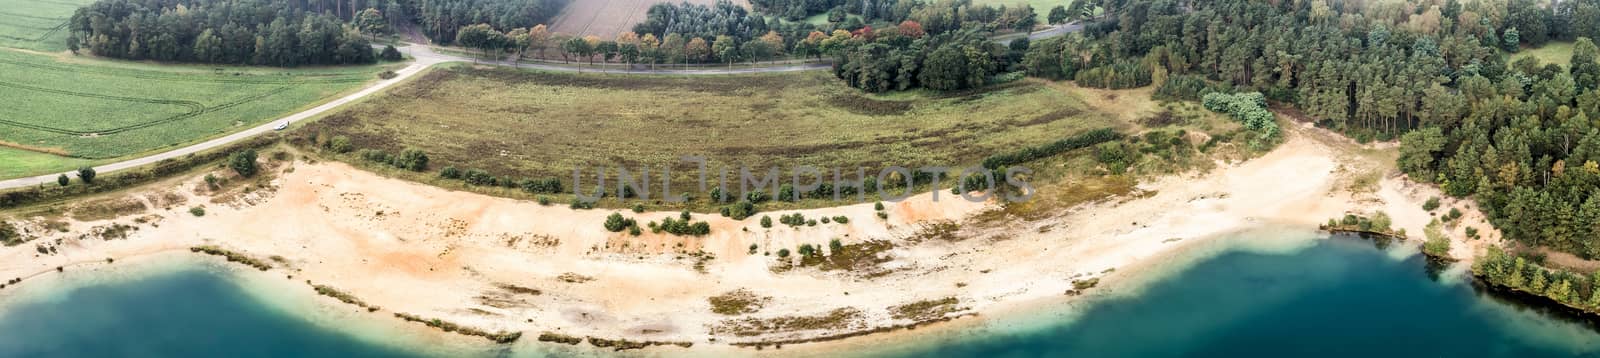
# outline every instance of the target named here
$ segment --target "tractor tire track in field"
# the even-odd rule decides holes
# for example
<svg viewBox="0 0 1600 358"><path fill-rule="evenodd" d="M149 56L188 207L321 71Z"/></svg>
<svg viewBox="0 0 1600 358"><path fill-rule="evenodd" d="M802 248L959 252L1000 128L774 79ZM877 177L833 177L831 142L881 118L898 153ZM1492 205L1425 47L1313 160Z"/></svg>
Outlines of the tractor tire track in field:
<svg viewBox="0 0 1600 358"><path fill-rule="evenodd" d="M39 20L46 20L65 21L69 19L67 18L47 17L32 15L0 11L0 16L5 16L27 18Z"/></svg>
<svg viewBox="0 0 1600 358"><path fill-rule="evenodd" d="M37 30L46 30L46 32L36 38L32 39L18 37L6 35L0 35L0 38L12 39L13 40L29 42L41 42L46 40L51 36L64 29L69 25L69 21L63 21L62 23L53 27L48 29L40 28L33 28L13 25L14 27Z"/></svg>
<svg viewBox="0 0 1600 358"><path fill-rule="evenodd" d="M266 98L290 90L293 86L281 86L268 91L209 107L195 101L114 96L85 93L0 82L0 87L6 87L55 94L139 103L180 106L186 108L186 112L160 119L120 127L89 131L61 128L22 122L0 118L0 124L60 134L81 136L114 134L131 130L146 128L195 117L204 114L224 110Z"/></svg>

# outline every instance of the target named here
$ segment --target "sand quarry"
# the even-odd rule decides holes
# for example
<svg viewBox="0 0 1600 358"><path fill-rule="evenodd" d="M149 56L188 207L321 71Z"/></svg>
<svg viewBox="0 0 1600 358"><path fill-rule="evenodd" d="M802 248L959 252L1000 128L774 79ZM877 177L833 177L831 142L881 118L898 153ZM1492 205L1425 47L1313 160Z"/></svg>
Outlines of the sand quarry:
<svg viewBox="0 0 1600 358"><path fill-rule="evenodd" d="M847 216L850 224L761 228L757 217L742 221L697 213L693 219L710 221L713 233L699 239L647 233L637 238L604 230L601 224L613 210L579 210L447 190L384 177L337 163L278 162L272 186L216 204L197 187L205 185L198 177L140 190L181 194L190 203L109 220L71 221L65 232L54 232L27 244L0 249L0 278L47 276L58 268L212 245L270 262L277 276L336 288L382 310L371 314L388 318L396 311L490 331L524 332L524 341L548 332L565 336L695 344L690 350L737 345L799 342L996 311L1029 303L1079 299L1075 283L1134 268L1206 239L1269 223L1312 229L1336 216L1384 210L1417 241L1430 218L1420 204L1438 191L1386 173L1368 188L1356 188L1354 177L1388 172L1392 162L1361 153L1393 150L1360 146L1320 130L1302 127L1289 130L1287 143L1259 158L1208 171L1146 180L1134 194L1064 209L1044 219L973 223L971 219L998 206L952 199L947 190L936 203L927 192L887 206L888 220L878 218L872 204L799 211L809 218ZM1465 259L1499 237L1468 204L1446 200L1446 205L1468 209L1467 224L1453 228L1454 256ZM795 256L780 260L776 251L809 243L829 252L828 241L836 237L859 257L844 266L805 265ZM103 239L94 234L115 223L136 227L122 239ZM739 312L713 313L712 297L737 298ZM644 223L678 214L669 212L623 213ZM1478 226L1488 239L1464 241L1466 225ZM208 213L197 217L187 209L204 202ZM149 193L127 193L160 208ZM42 220L33 220L29 232L43 232ZM40 253L37 242L55 247L55 253ZM649 350L685 350L673 345ZM761 213L776 218L787 211Z"/></svg>

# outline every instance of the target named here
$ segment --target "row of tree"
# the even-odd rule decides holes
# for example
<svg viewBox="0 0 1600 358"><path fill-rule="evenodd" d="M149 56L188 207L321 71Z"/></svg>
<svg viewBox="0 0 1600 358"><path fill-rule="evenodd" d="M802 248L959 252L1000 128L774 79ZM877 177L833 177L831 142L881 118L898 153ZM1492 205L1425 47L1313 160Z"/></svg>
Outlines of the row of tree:
<svg viewBox="0 0 1600 358"><path fill-rule="evenodd" d="M69 22L68 48L76 52L84 48L99 56L118 58L168 61L283 66L373 63L375 57L369 41L334 15L307 9L305 3L283 2L263 0L101 0L77 10Z"/></svg>

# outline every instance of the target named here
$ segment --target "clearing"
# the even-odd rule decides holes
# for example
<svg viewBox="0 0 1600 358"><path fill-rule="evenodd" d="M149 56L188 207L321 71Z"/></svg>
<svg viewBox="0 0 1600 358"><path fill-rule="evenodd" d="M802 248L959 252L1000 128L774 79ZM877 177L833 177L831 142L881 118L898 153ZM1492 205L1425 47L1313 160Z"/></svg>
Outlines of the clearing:
<svg viewBox="0 0 1600 358"><path fill-rule="evenodd" d="M1089 110L1076 95L1033 79L961 93L912 92L882 96L862 94L822 72L746 75L719 77L622 76L591 74L563 74L454 65L436 69L416 80L312 124L304 133L324 138L348 135L356 150L375 149L394 154L405 148L420 148L431 156L430 168L480 169L502 178L559 178L570 186L574 168L585 168L586 187L592 186L596 167L624 166L634 173L648 165L656 181L663 166L671 166L675 193L697 183L697 166L679 160L682 155L707 156L710 169L729 168L729 188L738 187L738 165L759 173L768 168L784 168L782 182L790 182L789 168L802 165L845 170L850 178L859 166L872 175L889 166L908 167L973 165L985 157L1064 139L1092 129L1127 127L1115 114Z"/></svg>
<svg viewBox="0 0 1600 358"><path fill-rule="evenodd" d="M572 2L566 6L562 13L554 18L550 27L552 32L582 37L592 35L604 39L614 39L617 34L632 30L633 26L643 20L649 8L656 3L679 3L679 1L659 0L584 0ZM717 0L681 0L692 4L714 5ZM749 8L747 0L732 0L735 4Z"/></svg>
<svg viewBox="0 0 1600 358"><path fill-rule="evenodd" d="M1506 63L1513 63L1517 60L1524 57L1533 57L1539 60L1541 64L1556 64L1565 67L1569 66L1573 50L1574 43L1569 41L1563 42L1551 41L1542 46L1534 48L1523 48L1517 53L1512 55Z"/></svg>
<svg viewBox="0 0 1600 358"><path fill-rule="evenodd" d="M82 57L37 55L16 51L0 51L0 95L13 104L0 109L0 145L80 159L108 159L143 153L165 147L179 145L249 127L310 105L373 80L384 65L317 69L283 69L176 65L160 66L137 63L92 60ZM72 161L62 157L62 164L35 160L35 167L59 169ZM37 173L37 171L7 170L0 178Z"/></svg>
<svg viewBox="0 0 1600 358"><path fill-rule="evenodd" d="M10 47L49 52L58 52L67 50L65 40L68 34L66 28L70 19L78 7L94 2L92 0L0 0L0 47Z"/></svg>

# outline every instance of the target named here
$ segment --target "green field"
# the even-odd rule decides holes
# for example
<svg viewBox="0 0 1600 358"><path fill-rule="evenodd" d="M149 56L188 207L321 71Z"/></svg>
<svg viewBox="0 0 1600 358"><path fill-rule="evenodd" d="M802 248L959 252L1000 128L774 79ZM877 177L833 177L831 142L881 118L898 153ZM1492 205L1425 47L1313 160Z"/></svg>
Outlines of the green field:
<svg viewBox="0 0 1600 358"><path fill-rule="evenodd" d="M92 3L94 0L0 0L0 47L8 47L50 52L66 51L65 40L69 32L65 29L68 21L78 7Z"/></svg>
<svg viewBox="0 0 1600 358"><path fill-rule="evenodd" d="M56 57L0 50L0 97L6 98L8 105L0 108L0 138L7 146L86 159L116 158L184 144L253 126L296 111L375 79L379 66L348 67L325 69L276 69L199 66L161 66L127 62L91 60L70 56Z"/></svg>
<svg viewBox="0 0 1600 358"><path fill-rule="evenodd" d="M0 146L0 178L11 178L57 172L68 172L81 167L95 165L94 161L85 159L67 158L55 155L36 152Z"/></svg>
<svg viewBox="0 0 1600 358"><path fill-rule="evenodd" d="M826 72L700 77L576 75L502 69L478 69L460 65L437 69L407 84L309 125L303 132L321 137L348 136L358 149L376 149L394 153L409 146L427 151L433 171L447 166L485 170L496 176L515 178L558 178L569 183L575 168L584 167L591 186L595 166L627 166L632 172L647 164L656 176L662 166L673 166L675 189L695 183L694 165L680 163L680 156L697 155L709 158L711 168L745 164L755 170L802 165L853 170L863 166L873 175L886 166L973 165L986 156L1059 140L1087 130L1117 125L1115 116L1087 110L1075 95L1032 80L967 93L904 93L889 97L865 95L843 85Z"/></svg>
<svg viewBox="0 0 1600 358"><path fill-rule="evenodd" d="M1051 8L1058 6L1066 6L1071 2L1068 0L974 0L973 5L985 5L996 6L1005 5L1008 7L1013 7L1025 4L1030 5L1035 13L1039 24L1048 24L1047 16Z"/></svg>
<svg viewBox="0 0 1600 358"><path fill-rule="evenodd" d="M1538 48L1526 48L1522 49L1517 53L1512 55L1508 63L1514 62L1518 59L1525 57L1532 57L1536 58L1543 64L1557 64L1565 67L1570 65L1571 58L1573 50L1573 42L1550 42Z"/></svg>

